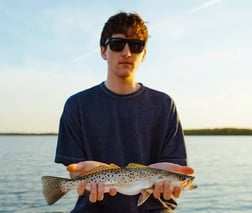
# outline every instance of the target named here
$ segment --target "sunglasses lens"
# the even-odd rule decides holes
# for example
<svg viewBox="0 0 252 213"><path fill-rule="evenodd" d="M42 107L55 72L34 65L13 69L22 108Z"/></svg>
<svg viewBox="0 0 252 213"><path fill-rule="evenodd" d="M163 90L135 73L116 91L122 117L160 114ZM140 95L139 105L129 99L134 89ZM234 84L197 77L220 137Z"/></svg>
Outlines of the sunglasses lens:
<svg viewBox="0 0 252 213"><path fill-rule="evenodd" d="M126 41L121 39L111 39L110 42L110 49L113 51L122 51L126 43Z"/></svg>
<svg viewBox="0 0 252 213"><path fill-rule="evenodd" d="M120 52L121 51L124 49L126 43L128 43L129 47L131 52L136 53L141 53L143 50L145 45L145 41L140 40L136 39L132 39L114 38L109 38L105 43L105 45L109 44L111 50L114 51Z"/></svg>
<svg viewBox="0 0 252 213"><path fill-rule="evenodd" d="M129 40L128 42L131 52L136 53L141 53L143 51L145 44L145 42L140 40Z"/></svg>

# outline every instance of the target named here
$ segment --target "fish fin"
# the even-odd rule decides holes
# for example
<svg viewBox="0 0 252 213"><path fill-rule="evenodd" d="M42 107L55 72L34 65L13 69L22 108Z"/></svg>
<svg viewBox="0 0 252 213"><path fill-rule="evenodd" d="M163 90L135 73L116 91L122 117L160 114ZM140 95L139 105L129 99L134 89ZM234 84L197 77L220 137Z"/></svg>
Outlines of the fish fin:
<svg viewBox="0 0 252 213"><path fill-rule="evenodd" d="M140 168L150 168L147 166L142 164L134 163L129 163L126 167L127 169L131 168L129 169Z"/></svg>
<svg viewBox="0 0 252 213"><path fill-rule="evenodd" d="M153 189L149 188L151 189L148 189L142 190L140 196L139 194L139 198L138 201L137 206L140 206L149 198L153 191Z"/></svg>
<svg viewBox="0 0 252 213"><path fill-rule="evenodd" d="M71 190L70 184L69 187L62 187L62 182L66 182L73 181L70 179L63 178L51 176L44 176L40 179L42 180L42 184L43 194L48 205L52 205L53 204L66 194L67 192Z"/></svg>
<svg viewBox="0 0 252 213"><path fill-rule="evenodd" d="M110 163L108 167L111 169L117 169L121 168L121 167L113 163L111 163L111 165Z"/></svg>
<svg viewBox="0 0 252 213"><path fill-rule="evenodd" d="M193 184L190 184L183 187L184 192L185 191L189 190L193 190L197 188L198 188L198 186Z"/></svg>
<svg viewBox="0 0 252 213"><path fill-rule="evenodd" d="M193 184L189 186L189 190L192 190L198 188L198 186Z"/></svg>
<svg viewBox="0 0 252 213"><path fill-rule="evenodd" d="M110 170L116 169L120 169L120 167L118 165L114 164L110 164L107 166L108 165L103 165L96 167L93 168L81 174L80 177L81 177L92 174L99 172Z"/></svg>

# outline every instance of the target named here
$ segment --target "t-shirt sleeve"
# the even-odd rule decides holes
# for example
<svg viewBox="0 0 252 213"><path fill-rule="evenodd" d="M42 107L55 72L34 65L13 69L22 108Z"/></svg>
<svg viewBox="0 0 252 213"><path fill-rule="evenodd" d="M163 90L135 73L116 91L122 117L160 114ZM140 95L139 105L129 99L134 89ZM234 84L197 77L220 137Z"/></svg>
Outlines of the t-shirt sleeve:
<svg viewBox="0 0 252 213"><path fill-rule="evenodd" d="M64 110L61 116L59 128L59 132L56 150L55 162L57 163L61 163L65 165L68 165L72 163L76 163L82 161L84 161L86 158L84 154L82 135L80 126L80 122L78 114L78 104L70 100L68 100L65 105Z"/></svg>
<svg viewBox="0 0 252 213"><path fill-rule="evenodd" d="M168 119L168 123L166 135L160 158L160 161L174 163L182 165L187 165L187 157L185 143L183 131L182 127L176 108L174 101L171 101L170 110L169 109Z"/></svg>

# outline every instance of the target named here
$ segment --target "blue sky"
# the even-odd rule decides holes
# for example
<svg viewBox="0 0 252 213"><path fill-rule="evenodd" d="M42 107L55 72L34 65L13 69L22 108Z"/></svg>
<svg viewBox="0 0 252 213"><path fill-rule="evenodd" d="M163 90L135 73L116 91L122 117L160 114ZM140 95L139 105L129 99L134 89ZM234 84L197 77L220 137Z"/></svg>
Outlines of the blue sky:
<svg viewBox="0 0 252 213"><path fill-rule="evenodd" d="M1 0L0 7L0 132L57 132L59 119L66 99L72 94L102 82L106 76L106 62L101 59L99 51L99 40L102 27L107 19L119 11L138 12L147 23L149 30L150 38L148 42L146 58L138 71L137 80L148 86L165 92L172 96L176 103L181 120L184 128L244 127L252 128L252 30L252 0L148 0L120 1L112 0L108 1L96 0L91 1L77 0L70 1L64 0L45 0L41 1L29 0Z"/></svg>

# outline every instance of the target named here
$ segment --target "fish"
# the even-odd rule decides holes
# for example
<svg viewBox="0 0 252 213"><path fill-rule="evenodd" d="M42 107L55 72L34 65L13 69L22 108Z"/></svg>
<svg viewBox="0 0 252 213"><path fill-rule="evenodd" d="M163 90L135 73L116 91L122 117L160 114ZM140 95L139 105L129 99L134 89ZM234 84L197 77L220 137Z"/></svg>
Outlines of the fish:
<svg viewBox="0 0 252 213"><path fill-rule="evenodd" d="M150 196L153 192L153 187L155 183L164 181L168 181L171 187L180 186L184 190L191 190L197 188L197 185L193 185L192 183L195 177L193 176L182 174L160 169L155 168L151 168L145 165L134 163L130 163L125 167L121 167L115 164L110 164L107 166L99 166L85 172L74 179L70 179L61 177L51 176L42 176L42 186L43 194L48 205L52 205L61 198L68 192L73 189L77 188L81 181L85 180L87 184L85 190L90 191L90 183L94 182L99 183L104 183L105 188L104 189L105 193L109 192L109 188L115 188L117 192L126 195L140 195L138 201L137 206L142 205Z"/></svg>

